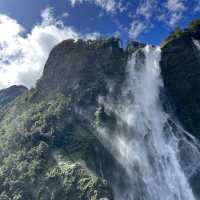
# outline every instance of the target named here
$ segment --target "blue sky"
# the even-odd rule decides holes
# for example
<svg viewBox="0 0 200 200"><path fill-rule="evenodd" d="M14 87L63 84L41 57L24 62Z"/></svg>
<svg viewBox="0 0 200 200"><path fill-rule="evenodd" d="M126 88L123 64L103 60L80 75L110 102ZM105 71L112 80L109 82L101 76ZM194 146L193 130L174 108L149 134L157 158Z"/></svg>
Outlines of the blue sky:
<svg viewBox="0 0 200 200"><path fill-rule="evenodd" d="M200 16L200 0L123 0L119 1L115 0L27 0L0 0L0 13L5 14L15 19L29 31L41 20L40 16L42 11L47 7L52 7L56 17L61 18L65 25L72 26L77 32L82 33L97 32L104 36L119 35L122 40L126 41L130 36L129 32L131 27L131 23L139 21L140 25L135 25L133 29L139 29L137 34L132 36L133 38L146 43L159 44L176 25L183 27L191 20ZM66 17L62 18L63 13L67 13ZM111 6L107 5L110 1ZM111 3L115 1L115 5Z"/></svg>
<svg viewBox="0 0 200 200"><path fill-rule="evenodd" d="M101 36L119 36L125 44L128 39L132 39L147 43L158 45L176 26L185 27L191 20L200 17L200 0L0 0L0 89L15 84L23 84L29 87L33 86L42 73L43 68L50 51L54 45L65 39L70 38L78 39L79 38L95 38Z"/></svg>

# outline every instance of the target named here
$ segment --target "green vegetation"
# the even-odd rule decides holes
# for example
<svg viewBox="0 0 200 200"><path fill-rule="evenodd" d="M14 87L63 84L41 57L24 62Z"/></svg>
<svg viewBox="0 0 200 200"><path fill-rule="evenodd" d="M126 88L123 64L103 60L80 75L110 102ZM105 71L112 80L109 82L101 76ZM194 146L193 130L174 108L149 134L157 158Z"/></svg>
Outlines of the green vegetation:
<svg viewBox="0 0 200 200"><path fill-rule="evenodd" d="M88 170L86 166L91 166L91 162L95 159L96 154L93 147L101 149L99 142L90 131L82 127L81 122L77 123L76 118L73 114L72 109L72 103L71 96L66 96L59 94L49 100L44 100L37 103L29 101L31 91L18 98L11 108L1 111L2 117L0 121L0 200L53 200L86 200L91 199L96 200L105 197L112 199L111 192L106 182L102 179L95 176Z"/></svg>
<svg viewBox="0 0 200 200"><path fill-rule="evenodd" d="M196 29L194 28L200 27L200 19L195 19L197 20L194 20L189 23L189 27L187 27L191 30Z"/></svg>
<svg viewBox="0 0 200 200"><path fill-rule="evenodd" d="M193 34L194 31L198 28L200 28L200 19L196 19L196 20L191 21L188 26L187 28L183 29L179 28L181 27L176 27L174 31L171 32L169 36L165 39L163 44L161 45L163 45L171 41L172 40L180 38L184 36L188 36L192 34Z"/></svg>
<svg viewBox="0 0 200 200"><path fill-rule="evenodd" d="M164 44L170 42L172 40L177 39L183 36L188 34L188 32L189 34L188 29L181 29L180 27L176 27L174 31L171 32L169 36L165 39Z"/></svg>
<svg viewBox="0 0 200 200"><path fill-rule="evenodd" d="M184 34L184 29L183 31L180 27L176 27L174 31L172 32L171 32L170 36L174 38L178 38L182 35Z"/></svg>

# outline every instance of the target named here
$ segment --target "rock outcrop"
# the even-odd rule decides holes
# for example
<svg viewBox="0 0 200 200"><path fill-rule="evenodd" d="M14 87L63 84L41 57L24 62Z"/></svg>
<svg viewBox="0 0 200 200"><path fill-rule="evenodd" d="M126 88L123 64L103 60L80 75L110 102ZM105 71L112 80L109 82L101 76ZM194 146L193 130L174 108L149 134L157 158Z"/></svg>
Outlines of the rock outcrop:
<svg viewBox="0 0 200 200"><path fill-rule="evenodd" d="M55 47L50 54L49 58L44 68L44 72L42 78L38 81L37 86L37 92L36 96L46 97L51 95L55 92L61 92L65 94L70 94L77 97L81 100L86 100L83 96L87 96L88 101L90 100L94 100L95 96L102 94L103 96L106 91L107 83L106 81L108 80L121 83L124 75L124 67L126 64L126 57L123 49L119 47L119 40L114 38L109 39L102 39L95 41L88 41L78 40L77 42L70 40L64 41ZM92 103L91 101L87 103Z"/></svg>

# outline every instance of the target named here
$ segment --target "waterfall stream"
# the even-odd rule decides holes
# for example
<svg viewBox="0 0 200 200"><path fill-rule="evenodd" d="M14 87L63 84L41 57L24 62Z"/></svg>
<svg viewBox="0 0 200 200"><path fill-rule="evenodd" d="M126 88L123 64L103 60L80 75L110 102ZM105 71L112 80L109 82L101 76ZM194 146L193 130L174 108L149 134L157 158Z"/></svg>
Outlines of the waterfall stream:
<svg viewBox="0 0 200 200"><path fill-rule="evenodd" d="M124 192L121 194L116 186L115 191L115 199L120 200L195 200L193 193L188 181L190 177L196 170L199 166L200 157L197 143L192 136L181 128L181 125L172 118L169 113L164 110L160 97L160 91L164 88L159 66L161 51L158 47L147 46L135 52L130 59L128 63L127 76L127 83L122 95L121 105L119 107L113 106L109 102L106 106L118 115L118 126L114 132L114 136L109 137L105 129L101 129L101 135L104 139L111 147L111 152L116 158L126 171L125 177L127 185Z"/></svg>
<svg viewBox="0 0 200 200"><path fill-rule="evenodd" d="M193 41L192 39L193 43L196 47L199 52L200 50L200 42L197 40L193 39Z"/></svg>

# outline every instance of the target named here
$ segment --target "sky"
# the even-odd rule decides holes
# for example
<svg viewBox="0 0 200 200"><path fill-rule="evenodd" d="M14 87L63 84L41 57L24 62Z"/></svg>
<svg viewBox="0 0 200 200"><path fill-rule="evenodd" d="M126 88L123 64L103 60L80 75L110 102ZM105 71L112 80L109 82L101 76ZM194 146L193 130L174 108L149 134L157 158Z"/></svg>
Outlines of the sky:
<svg viewBox="0 0 200 200"><path fill-rule="evenodd" d="M61 41L73 37L76 41L78 38L87 39L94 39L102 36L104 37L115 36L121 39L124 46L129 39L138 41L150 44L159 45L162 40L177 26L184 27L192 20L200 17L200 0L0 0L0 89L8 87L12 85L24 85L30 88L34 86L36 82L41 76L45 63L52 48Z"/></svg>

